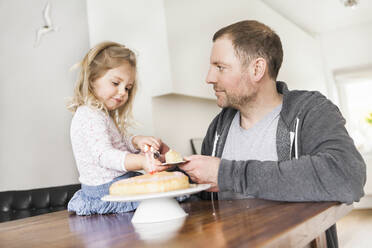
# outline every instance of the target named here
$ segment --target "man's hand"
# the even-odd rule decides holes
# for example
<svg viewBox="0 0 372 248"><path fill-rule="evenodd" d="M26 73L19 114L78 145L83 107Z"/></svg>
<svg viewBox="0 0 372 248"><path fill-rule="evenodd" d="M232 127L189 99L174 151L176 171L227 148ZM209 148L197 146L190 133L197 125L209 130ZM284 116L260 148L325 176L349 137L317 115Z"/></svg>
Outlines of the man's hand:
<svg viewBox="0 0 372 248"><path fill-rule="evenodd" d="M188 162L182 165L179 165L180 169L184 170L190 177L193 181L199 184L204 183L210 184L213 186L207 191L218 191L218 171L220 163L220 158L212 157L211 156L193 155L185 158Z"/></svg>

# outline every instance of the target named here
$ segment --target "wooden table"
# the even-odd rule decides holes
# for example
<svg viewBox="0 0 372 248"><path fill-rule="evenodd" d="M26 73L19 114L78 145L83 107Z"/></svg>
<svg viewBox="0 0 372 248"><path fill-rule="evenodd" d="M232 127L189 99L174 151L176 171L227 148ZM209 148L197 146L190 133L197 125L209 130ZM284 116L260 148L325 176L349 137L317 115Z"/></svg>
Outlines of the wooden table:
<svg viewBox="0 0 372 248"><path fill-rule="evenodd" d="M135 226L130 222L133 213L109 215L77 216L66 211L62 211L4 223L0 223L0 247L143 247L299 247L319 245L324 245L323 232L351 210L352 206L332 202L316 203L291 203L277 202L254 199L243 199L245 200L222 201L215 202L215 215L210 201L198 201L185 203L181 205L189 215L185 218L163 223L145 224ZM322 237L312 241L319 236Z"/></svg>

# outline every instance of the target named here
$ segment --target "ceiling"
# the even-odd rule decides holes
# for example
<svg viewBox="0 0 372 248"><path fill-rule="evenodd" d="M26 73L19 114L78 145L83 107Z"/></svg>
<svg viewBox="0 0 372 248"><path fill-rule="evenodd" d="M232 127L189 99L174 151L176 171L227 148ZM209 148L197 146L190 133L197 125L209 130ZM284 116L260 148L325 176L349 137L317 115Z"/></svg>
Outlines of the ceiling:
<svg viewBox="0 0 372 248"><path fill-rule="evenodd" d="M307 32L313 35L330 31L349 27L368 23L372 23L372 0L359 0L359 4L353 8L344 7L343 3L339 0L260 0L289 20Z"/></svg>

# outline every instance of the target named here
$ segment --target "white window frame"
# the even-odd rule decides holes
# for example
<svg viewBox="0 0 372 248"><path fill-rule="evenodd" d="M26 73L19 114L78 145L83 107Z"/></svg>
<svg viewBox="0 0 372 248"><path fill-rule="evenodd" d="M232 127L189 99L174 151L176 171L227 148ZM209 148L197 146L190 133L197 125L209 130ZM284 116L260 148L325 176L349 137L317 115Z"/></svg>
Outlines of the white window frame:
<svg viewBox="0 0 372 248"><path fill-rule="evenodd" d="M347 90L353 84L363 83L364 84L371 84L371 86L367 85L372 89L372 69L368 70L358 71L343 73L339 73L335 78L336 86L338 94L339 105L342 113L346 120L346 127L351 136L354 140L357 147L362 154L372 154L372 126L365 121L365 119L372 110L372 90L366 94L368 92L364 91L361 95L371 95L369 97L367 96L362 97L362 100L365 99L365 110L363 105L363 110L358 109L356 112L361 112L359 116L360 119L356 120L355 115L351 113L350 105L350 97ZM360 98L357 99L360 101Z"/></svg>

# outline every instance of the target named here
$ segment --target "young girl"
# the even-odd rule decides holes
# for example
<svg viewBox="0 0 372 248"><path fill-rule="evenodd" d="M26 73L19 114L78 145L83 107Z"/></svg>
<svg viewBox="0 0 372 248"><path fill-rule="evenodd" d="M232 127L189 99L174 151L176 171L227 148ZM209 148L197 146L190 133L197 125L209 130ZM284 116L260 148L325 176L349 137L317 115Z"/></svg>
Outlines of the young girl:
<svg viewBox="0 0 372 248"><path fill-rule="evenodd" d="M99 199L109 193L109 187L114 181L142 174L134 171L143 169L147 172L164 170L168 167L160 166L161 162L150 156L149 146L156 150L168 147L155 137L139 136L128 137L127 129L130 124L132 106L137 87L136 76L136 60L135 55L131 50L120 44L112 42L103 42L91 49L80 64L81 70L72 101L68 107L74 114L71 125L71 144L79 173L79 177L82 187L73 197L68 204L68 211L73 211L80 215L115 213L131 211L137 207L137 202L104 202ZM139 153L141 151L146 153Z"/></svg>

